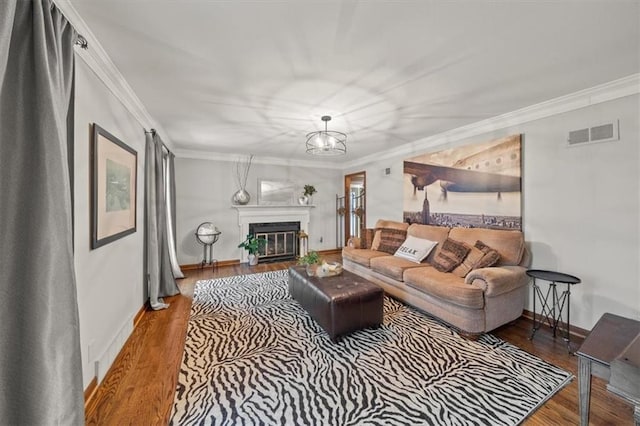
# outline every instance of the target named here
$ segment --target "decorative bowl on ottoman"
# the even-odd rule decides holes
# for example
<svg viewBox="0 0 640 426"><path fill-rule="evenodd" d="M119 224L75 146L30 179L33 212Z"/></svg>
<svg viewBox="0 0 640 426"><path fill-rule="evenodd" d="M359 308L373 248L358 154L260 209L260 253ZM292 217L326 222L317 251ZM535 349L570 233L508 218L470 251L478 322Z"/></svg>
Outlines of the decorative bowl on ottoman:
<svg viewBox="0 0 640 426"><path fill-rule="evenodd" d="M339 275L341 274L343 269L342 265L338 262L324 262L318 266L315 272L317 277L327 277Z"/></svg>

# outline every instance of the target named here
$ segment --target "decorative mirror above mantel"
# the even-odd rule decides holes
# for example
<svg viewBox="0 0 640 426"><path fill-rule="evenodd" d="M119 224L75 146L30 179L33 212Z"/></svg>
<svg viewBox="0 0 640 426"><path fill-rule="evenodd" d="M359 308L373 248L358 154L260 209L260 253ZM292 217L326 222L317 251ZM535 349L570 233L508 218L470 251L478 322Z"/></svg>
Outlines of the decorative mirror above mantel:
<svg viewBox="0 0 640 426"><path fill-rule="evenodd" d="M293 182L281 180L267 179L258 179L258 205L293 205L297 191L296 190L296 186Z"/></svg>

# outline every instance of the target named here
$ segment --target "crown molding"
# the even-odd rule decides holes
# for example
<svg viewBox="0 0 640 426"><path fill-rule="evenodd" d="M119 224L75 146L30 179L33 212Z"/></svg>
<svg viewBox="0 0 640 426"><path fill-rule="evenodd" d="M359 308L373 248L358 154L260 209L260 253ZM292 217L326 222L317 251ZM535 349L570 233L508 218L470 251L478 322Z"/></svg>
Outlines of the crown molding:
<svg viewBox="0 0 640 426"><path fill-rule="evenodd" d="M174 146L168 135L153 118L115 65L88 26L69 0L53 0L53 2L74 28L80 34L88 41L88 49L75 48L75 52L87 65L107 88L123 105L143 127L146 130L154 128L162 138L165 145L172 151Z"/></svg>
<svg viewBox="0 0 640 426"><path fill-rule="evenodd" d="M283 166L317 168L343 170L343 164L334 162L318 161L303 160L296 158L262 157L254 156L252 163L257 164L262 164ZM181 149L177 149L173 151L176 158L183 158L205 160L211 160L227 162L236 162L240 159L247 156L247 154L233 153L222 153L206 151Z"/></svg>
<svg viewBox="0 0 640 426"><path fill-rule="evenodd" d="M640 93L640 72L619 79L484 120L424 138L387 150L368 155L352 161L330 163L271 157L254 158L255 163L347 170L361 166L384 158L409 155L431 147L445 144L567 112L628 96ZM168 135L149 113L117 68L80 15L72 5L70 0L53 0L54 3L77 31L84 36L89 46L88 50L76 48L76 53L145 129L155 128L162 137L165 143L177 157L184 158L205 159L223 161L236 161L241 154L234 154L182 149L176 149Z"/></svg>
<svg viewBox="0 0 640 426"><path fill-rule="evenodd" d="M342 170L349 170L386 158L400 156L408 156L432 147L454 142L502 129L514 126L605 102L640 93L640 72L629 76L543 102L494 117L404 144L398 147L368 155L364 157L343 164Z"/></svg>

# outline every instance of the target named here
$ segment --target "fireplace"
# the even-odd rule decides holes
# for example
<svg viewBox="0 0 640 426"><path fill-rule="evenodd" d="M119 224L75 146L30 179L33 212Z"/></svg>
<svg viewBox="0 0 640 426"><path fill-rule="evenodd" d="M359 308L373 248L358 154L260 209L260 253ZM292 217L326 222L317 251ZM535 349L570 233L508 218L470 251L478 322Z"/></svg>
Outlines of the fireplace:
<svg viewBox="0 0 640 426"><path fill-rule="evenodd" d="M238 236L238 243L242 242L250 232L249 228L251 224L294 222L299 223L299 229L309 233L310 225L310 212L315 206L303 205L280 206L260 205L231 206L237 210L239 231ZM238 250L241 264L247 262L247 250Z"/></svg>
<svg viewBox="0 0 640 426"><path fill-rule="evenodd" d="M264 239L266 243L260 252L260 262L269 262L295 259L298 255L299 250L298 243L298 234L300 230L300 222L271 222L267 223L249 223L249 233L254 235L258 238Z"/></svg>

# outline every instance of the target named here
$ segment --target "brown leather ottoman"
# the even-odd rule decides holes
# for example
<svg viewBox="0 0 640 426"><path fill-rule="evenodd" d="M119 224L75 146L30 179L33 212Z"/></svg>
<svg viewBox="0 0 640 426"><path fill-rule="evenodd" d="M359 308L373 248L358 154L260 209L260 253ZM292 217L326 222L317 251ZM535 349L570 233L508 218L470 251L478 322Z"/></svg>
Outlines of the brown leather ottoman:
<svg viewBox="0 0 640 426"><path fill-rule="evenodd" d="M304 266L289 267L289 276L288 287L291 295L329 335L332 341L336 341L337 337L363 328L379 326L383 320L383 305L384 291L374 283L347 271L338 276L321 278L308 276Z"/></svg>

